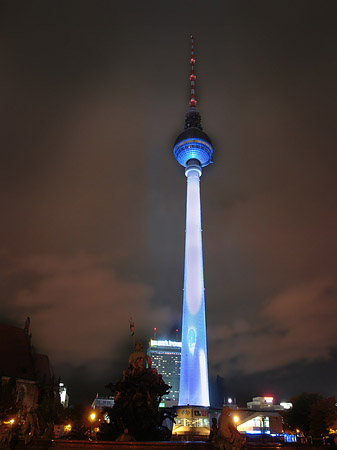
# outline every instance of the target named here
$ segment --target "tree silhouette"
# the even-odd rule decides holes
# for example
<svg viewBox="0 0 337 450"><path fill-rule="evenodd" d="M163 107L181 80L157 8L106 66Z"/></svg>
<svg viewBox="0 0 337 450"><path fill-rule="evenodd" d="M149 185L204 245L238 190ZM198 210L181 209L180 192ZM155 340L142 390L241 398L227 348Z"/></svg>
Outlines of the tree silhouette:
<svg viewBox="0 0 337 450"><path fill-rule="evenodd" d="M283 416L287 425L293 430L299 429L304 435L310 435L317 437L328 434L329 428L337 421L336 399L333 397L325 398L319 394L315 393L305 393L305 392L290 399L290 401L293 405L293 408L284 412Z"/></svg>
<svg viewBox="0 0 337 450"><path fill-rule="evenodd" d="M310 416L310 434L315 437L324 436L328 435L330 429L335 425L337 418L336 397L330 397L328 398L324 398L319 401L312 406Z"/></svg>

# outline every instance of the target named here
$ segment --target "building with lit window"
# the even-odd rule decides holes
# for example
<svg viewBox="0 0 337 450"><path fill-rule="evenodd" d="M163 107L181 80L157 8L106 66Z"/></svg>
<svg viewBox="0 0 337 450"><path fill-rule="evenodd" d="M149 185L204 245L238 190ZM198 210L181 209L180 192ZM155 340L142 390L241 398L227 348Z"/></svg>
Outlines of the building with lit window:
<svg viewBox="0 0 337 450"><path fill-rule="evenodd" d="M60 401L62 405L66 408L68 408L69 404L69 396L67 392L67 389L63 382L60 382L59 385L59 389Z"/></svg>
<svg viewBox="0 0 337 450"><path fill-rule="evenodd" d="M265 410L276 411L281 410L288 409L292 408L292 404L284 402L279 404L274 404L274 400L273 397L254 397L251 402L247 402L247 408L257 410Z"/></svg>
<svg viewBox="0 0 337 450"><path fill-rule="evenodd" d="M271 436L278 437L283 436L283 423L281 414L279 412L292 407L292 403L286 403L274 404L274 400L273 397L254 397L251 402L247 402L247 408L241 408L236 405L230 404L232 402L224 402L232 409L230 416L237 429L240 433L245 434L247 438L251 435ZM213 417L219 418L221 411L218 411Z"/></svg>
<svg viewBox="0 0 337 450"><path fill-rule="evenodd" d="M104 408L112 408L114 405L114 397L112 396L100 396L99 397L98 392L94 400L91 405L91 408L94 409L98 409L102 410Z"/></svg>
<svg viewBox="0 0 337 450"><path fill-rule="evenodd" d="M175 419L175 424L172 432L173 436L191 435L191 428L193 431L193 435L198 436L208 436L209 432L209 414L207 409L202 407L195 407L187 406L183 408L179 407L177 410L177 416Z"/></svg>
<svg viewBox="0 0 337 450"><path fill-rule="evenodd" d="M274 435L283 435L283 427L282 418L280 414L276 412L268 411L249 411L235 411L234 421L237 426L237 430L242 433L249 434Z"/></svg>
<svg viewBox="0 0 337 450"><path fill-rule="evenodd" d="M181 357L181 341L165 340L158 340L152 339L149 343L148 354L152 361L152 367L156 369L159 374L162 374L165 383L171 386L170 392L162 398L163 403L168 407L175 406L178 404Z"/></svg>

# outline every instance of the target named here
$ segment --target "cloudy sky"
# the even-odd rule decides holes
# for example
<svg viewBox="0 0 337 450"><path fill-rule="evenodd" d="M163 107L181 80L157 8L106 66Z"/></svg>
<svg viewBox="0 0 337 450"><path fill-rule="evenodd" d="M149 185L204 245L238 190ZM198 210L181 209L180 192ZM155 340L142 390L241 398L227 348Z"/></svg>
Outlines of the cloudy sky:
<svg viewBox="0 0 337 450"><path fill-rule="evenodd" d="M244 401L255 395L271 394L281 401L304 390L336 396L337 350L337 238L336 187L337 21L335 1L241 1L187 0L16 2L2 1L0 36L0 167L1 231L0 252L1 322L23 327L26 316L30 316L35 349L48 354L55 369L68 386L72 402L91 401L96 392L108 394L103 385L118 378L132 348L128 320L134 317L137 339L149 340L155 325L163 338L180 325L182 300L186 185L183 168L174 160L172 149L175 138L182 131L188 100L190 33L195 35L197 98L205 130L214 143L214 165L205 168L201 183L206 298L210 376L222 376L226 392Z"/></svg>

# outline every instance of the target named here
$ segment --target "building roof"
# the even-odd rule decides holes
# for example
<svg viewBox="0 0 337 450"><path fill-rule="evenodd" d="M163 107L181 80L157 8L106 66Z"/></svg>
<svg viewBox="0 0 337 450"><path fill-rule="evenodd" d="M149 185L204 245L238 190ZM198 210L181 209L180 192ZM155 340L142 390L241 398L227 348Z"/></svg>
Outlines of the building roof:
<svg viewBox="0 0 337 450"><path fill-rule="evenodd" d="M29 337L24 329L8 325L0 324L0 375L3 376L19 378L24 379L35 380L36 376Z"/></svg>
<svg viewBox="0 0 337 450"><path fill-rule="evenodd" d="M43 354L35 354L34 356L35 368L37 377L37 381L44 384L51 385L57 384L57 382L51 365L48 356Z"/></svg>
<svg viewBox="0 0 337 450"><path fill-rule="evenodd" d="M36 381L43 384L50 385L56 385L57 383L51 364L47 355L35 353L30 342L30 337L28 333L28 327L20 328L4 324L0 324L0 376Z"/></svg>

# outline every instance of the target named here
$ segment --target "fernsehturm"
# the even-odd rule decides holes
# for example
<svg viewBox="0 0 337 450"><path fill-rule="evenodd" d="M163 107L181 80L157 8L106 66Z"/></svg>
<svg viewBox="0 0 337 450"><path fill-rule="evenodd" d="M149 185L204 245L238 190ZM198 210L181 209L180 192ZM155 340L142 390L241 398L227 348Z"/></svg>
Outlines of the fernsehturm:
<svg viewBox="0 0 337 450"><path fill-rule="evenodd" d="M194 73L194 40L192 36L192 47L190 85L191 89L189 107L185 117L184 131L180 134L176 140L173 152L175 157L180 164L185 167L185 174L187 182L186 221L184 280L182 326L182 340L179 406L190 405L209 407L209 395L207 349L204 284L201 215L200 190L200 178L202 174L202 168L206 166L212 162L213 150L211 140L202 130L200 114L196 108L195 89L195 83L196 77Z"/></svg>

